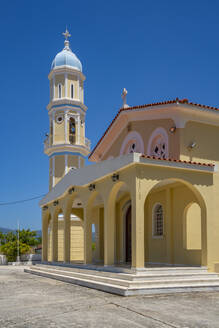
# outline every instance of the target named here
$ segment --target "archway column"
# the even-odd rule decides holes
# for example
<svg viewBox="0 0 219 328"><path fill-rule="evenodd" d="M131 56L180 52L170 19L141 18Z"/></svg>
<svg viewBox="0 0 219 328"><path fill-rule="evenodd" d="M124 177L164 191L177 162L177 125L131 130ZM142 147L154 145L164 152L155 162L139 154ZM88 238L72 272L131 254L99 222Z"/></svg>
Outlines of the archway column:
<svg viewBox="0 0 219 328"><path fill-rule="evenodd" d="M111 203L108 199L104 204L104 266L110 266L114 265L115 261L115 204L111 204Z"/></svg>
<svg viewBox="0 0 219 328"><path fill-rule="evenodd" d="M50 214L42 212L42 261L48 261L48 215Z"/></svg>
<svg viewBox="0 0 219 328"><path fill-rule="evenodd" d="M172 264L174 263L174 247L173 230L173 226L172 207L171 190L172 189L168 188L166 190L166 208L165 223L166 227L165 232L166 232L166 236L167 258L167 263Z"/></svg>
<svg viewBox="0 0 219 328"><path fill-rule="evenodd" d="M132 184L131 193L132 215L132 268L140 269L145 267L145 219L144 206L146 198L148 194L156 182L150 181L152 180L147 181L146 179L141 179L140 174L141 176L141 171L136 170L136 176Z"/></svg>
<svg viewBox="0 0 219 328"><path fill-rule="evenodd" d="M87 264L91 264L92 262L92 229L91 212L92 210L89 205L84 208L84 263Z"/></svg>
<svg viewBox="0 0 219 328"><path fill-rule="evenodd" d="M215 186L210 187L206 188L206 186L199 186L195 186L200 192L205 202L206 208L203 208L203 204L200 204L201 208L201 230L202 236L201 240L202 248L202 266L208 266L209 271L214 271L215 263L219 263L219 258L218 247L216 246L219 239L219 223L216 228L215 222L218 215L217 204L216 198L218 193L218 191Z"/></svg>
<svg viewBox="0 0 219 328"><path fill-rule="evenodd" d="M53 211L52 216L51 232L52 240L51 256L52 262L57 262L58 260L58 211Z"/></svg>
<svg viewBox="0 0 219 328"><path fill-rule="evenodd" d="M140 198L139 197L139 193L132 193L131 201L132 203L132 208L131 206L132 212L131 211L132 217L132 267L135 268L144 268L145 259L145 255L144 234L144 200Z"/></svg>
<svg viewBox="0 0 219 328"><path fill-rule="evenodd" d="M71 212L68 210L67 210L63 213L64 217L64 237L63 244L64 242L63 249L63 259L65 263L69 263L70 261L70 239L71 228L70 223Z"/></svg>
<svg viewBox="0 0 219 328"><path fill-rule="evenodd" d="M71 237L71 214L73 201L75 197L75 193L72 194L67 196L66 197L63 203L63 210L64 222L63 249L63 261L66 263L70 263L70 257Z"/></svg>
<svg viewBox="0 0 219 328"><path fill-rule="evenodd" d="M111 179L108 179L103 185L99 186L99 191L103 199L104 205L104 228L103 226L104 232L104 266L113 266L115 263L115 244L116 240L115 231L115 227L116 205L116 196L118 191L123 183L121 182L114 184Z"/></svg>

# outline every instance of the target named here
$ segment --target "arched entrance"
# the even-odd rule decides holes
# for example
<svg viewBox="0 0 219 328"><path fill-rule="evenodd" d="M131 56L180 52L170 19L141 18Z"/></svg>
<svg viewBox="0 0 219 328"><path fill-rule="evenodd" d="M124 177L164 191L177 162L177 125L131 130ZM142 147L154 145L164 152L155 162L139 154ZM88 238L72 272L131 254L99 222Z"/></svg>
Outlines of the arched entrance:
<svg viewBox="0 0 219 328"><path fill-rule="evenodd" d="M130 204L126 213L125 220L125 242L126 240L125 245L126 245L125 252L126 256L125 257L126 262L131 262L132 257L131 246L131 206Z"/></svg>
<svg viewBox="0 0 219 328"><path fill-rule="evenodd" d="M184 180L178 179L166 179L155 185L148 194L145 203L145 263L165 264L201 266L207 265L206 250L206 212L204 200L196 188ZM195 204L194 209L190 204Z"/></svg>

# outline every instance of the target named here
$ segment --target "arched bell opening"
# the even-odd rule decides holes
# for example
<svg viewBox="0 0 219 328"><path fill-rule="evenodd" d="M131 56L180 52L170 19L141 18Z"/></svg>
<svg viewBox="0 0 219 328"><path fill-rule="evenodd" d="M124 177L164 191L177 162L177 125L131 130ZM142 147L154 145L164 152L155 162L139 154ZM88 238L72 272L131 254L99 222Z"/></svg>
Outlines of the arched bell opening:
<svg viewBox="0 0 219 328"><path fill-rule="evenodd" d="M69 122L69 140L70 144L75 144L76 142L76 126L75 119L72 117L70 117Z"/></svg>

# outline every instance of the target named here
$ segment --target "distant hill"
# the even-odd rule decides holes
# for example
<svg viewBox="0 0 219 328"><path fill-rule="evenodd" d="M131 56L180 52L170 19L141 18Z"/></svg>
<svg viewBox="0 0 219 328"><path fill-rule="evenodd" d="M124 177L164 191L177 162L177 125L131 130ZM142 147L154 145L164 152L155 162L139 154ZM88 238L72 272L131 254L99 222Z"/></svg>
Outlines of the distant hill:
<svg viewBox="0 0 219 328"><path fill-rule="evenodd" d="M15 230L11 229L0 227L0 232L5 233L12 231L13 231Z"/></svg>
<svg viewBox="0 0 219 328"><path fill-rule="evenodd" d="M15 230L16 229L11 229L0 227L0 232L5 233L12 231L13 233ZM42 231L40 230L35 231L37 232L37 236L42 236Z"/></svg>

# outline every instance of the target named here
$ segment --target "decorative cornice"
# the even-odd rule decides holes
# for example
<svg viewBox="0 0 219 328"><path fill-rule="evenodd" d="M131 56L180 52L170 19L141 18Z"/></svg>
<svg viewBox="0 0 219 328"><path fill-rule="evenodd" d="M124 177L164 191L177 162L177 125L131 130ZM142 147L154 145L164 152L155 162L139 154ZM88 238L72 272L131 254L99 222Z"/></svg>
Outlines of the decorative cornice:
<svg viewBox="0 0 219 328"><path fill-rule="evenodd" d="M67 108L68 110L75 109L80 109L85 112L87 111L87 106L83 104L80 100L74 100L70 98L64 98L60 99L55 99L51 101L50 102L47 106L47 110L52 113L53 109L63 109Z"/></svg>
<svg viewBox="0 0 219 328"><path fill-rule="evenodd" d="M86 78L84 74L78 70L70 66L65 65L63 66L58 66L51 70L48 76L48 79L51 80L53 76L57 75L62 74L68 73L72 75L77 75L83 81L85 81Z"/></svg>
<svg viewBox="0 0 219 328"><path fill-rule="evenodd" d="M84 156L87 157L90 151L90 149L88 146L84 145L80 145L74 144L75 145L69 144L55 144L57 145L48 146L45 150L44 148L44 153L50 156L54 153L58 153L65 152L74 153L72 152L80 153Z"/></svg>

